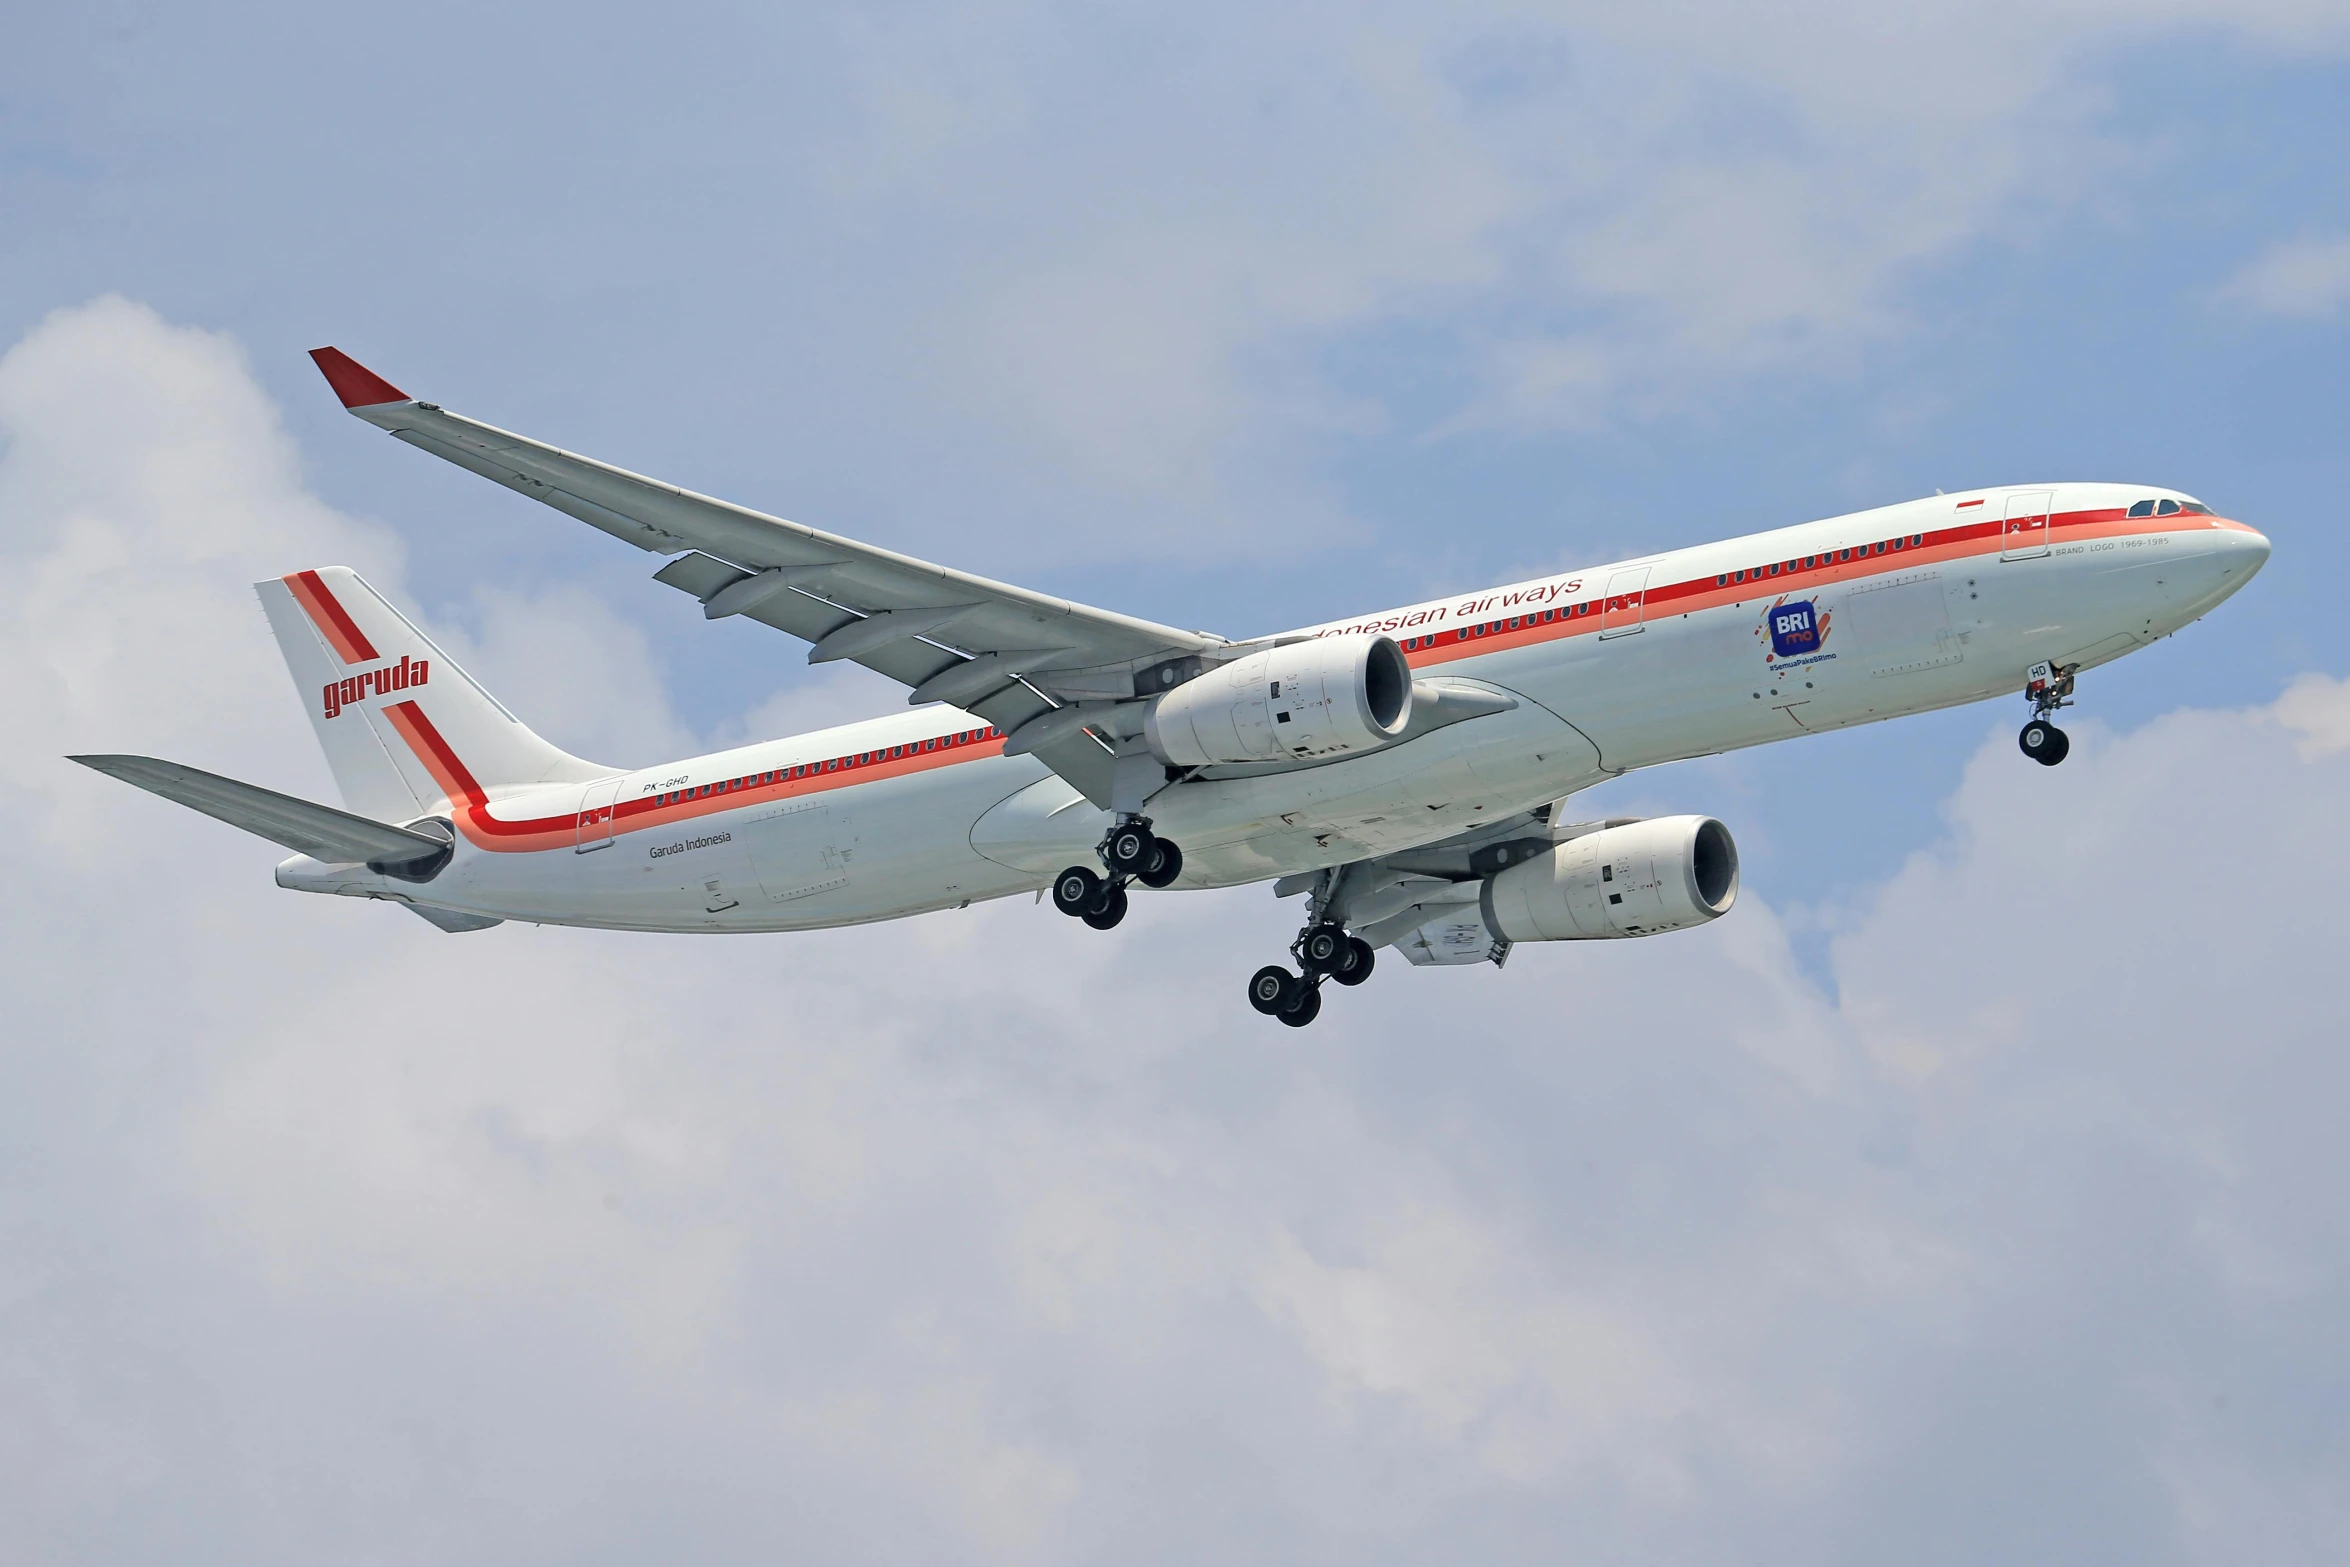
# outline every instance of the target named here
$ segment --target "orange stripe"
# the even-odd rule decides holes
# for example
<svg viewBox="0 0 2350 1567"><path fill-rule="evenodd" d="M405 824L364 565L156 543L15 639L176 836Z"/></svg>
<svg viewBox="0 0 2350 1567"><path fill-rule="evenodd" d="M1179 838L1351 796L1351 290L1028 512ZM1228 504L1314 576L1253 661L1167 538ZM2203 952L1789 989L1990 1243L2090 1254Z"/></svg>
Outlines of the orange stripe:
<svg viewBox="0 0 2350 1567"><path fill-rule="evenodd" d="M2005 520L1987 518L1981 523L1925 532L1923 543L1912 548L1721 586L1704 577L1650 589L1647 607L1658 609L1660 597L1674 599L1673 614L1792 596L1808 586L1904 571L1919 565L1999 553ZM668 828L780 798L824 792L1002 755L1003 738L993 737L838 770L820 771L667 804L660 792L610 806L614 834ZM574 846L581 818L576 813L510 822L490 816L487 793L412 699L382 709L447 796L461 831L478 847L498 852L529 852ZM1406 650L1409 662L1418 666L1478 657L1501 648L1600 631L1601 612L1543 623L1537 610L1530 625L1521 609L1521 629L1456 641L1457 627L1426 635L1430 644ZM2114 509L2053 515L2049 527L2078 538L2180 531L2176 518L2129 519ZM2215 528L2251 531L2246 525L2215 517L2204 520ZM1471 626L1509 617L1487 615Z"/></svg>
<svg viewBox="0 0 2350 1567"><path fill-rule="evenodd" d="M1647 619L1766 601L1781 594L1792 596L1823 586L1965 559L1996 557L2007 547L2004 518L1986 518L1952 527L1925 530L1919 545L1840 563L1823 559L1819 565L1718 585L1710 576L1648 587L1640 622L1626 618L1626 629ZM1556 607L1561 618L1545 623L1542 607L1513 606L1503 613L1483 612L1440 630L1418 630L1400 636L1408 662L1415 667L1444 664L1561 638L1595 634L1605 629L1602 607L1610 596L1591 592L1577 598L1591 607L1581 616L1572 615L1573 600ZM2180 516L2128 518L2119 507L2052 514L2040 543L2054 544L2061 529L2064 541L2181 532ZM2199 519L2213 528L2251 530L2222 517ZM1500 628L1479 636L1477 628L1498 623ZM1513 613L1522 622L1516 629L1506 627Z"/></svg>
<svg viewBox="0 0 2350 1567"><path fill-rule="evenodd" d="M374 661L380 657L368 639L335 598L316 571L303 571L281 579L346 664Z"/></svg>
<svg viewBox="0 0 2350 1567"><path fill-rule="evenodd" d="M486 806L488 796L413 699L381 709L434 779L452 805Z"/></svg>

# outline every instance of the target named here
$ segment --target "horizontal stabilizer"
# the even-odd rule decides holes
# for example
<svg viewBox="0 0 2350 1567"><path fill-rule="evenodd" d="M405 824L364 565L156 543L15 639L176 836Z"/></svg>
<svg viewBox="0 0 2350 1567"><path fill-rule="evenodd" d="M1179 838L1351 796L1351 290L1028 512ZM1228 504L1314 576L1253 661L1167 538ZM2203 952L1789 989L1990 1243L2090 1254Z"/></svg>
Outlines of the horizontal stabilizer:
<svg viewBox="0 0 2350 1567"><path fill-rule="evenodd" d="M404 866L447 853L449 845L439 838L159 759L120 755L82 755L67 758L324 862Z"/></svg>

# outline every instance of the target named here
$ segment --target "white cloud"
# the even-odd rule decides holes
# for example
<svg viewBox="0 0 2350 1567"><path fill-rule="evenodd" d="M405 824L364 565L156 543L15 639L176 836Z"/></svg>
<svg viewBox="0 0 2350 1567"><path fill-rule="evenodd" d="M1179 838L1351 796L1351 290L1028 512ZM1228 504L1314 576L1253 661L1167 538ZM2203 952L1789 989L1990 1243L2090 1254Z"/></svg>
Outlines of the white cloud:
<svg viewBox="0 0 2350 1567"><path fill-rule="evenodd" d="M2337 680L2318 674L2306 674L2295 679L2275 704L2274 712L2279 722L2301 737L2300 751L2305 758L2335 754L2350 749L2350 681Z"/></svg>
<svg viewBox="0 0 2350 1567"><path fill-rule="evenodd" d="M2350 237L2294 239L2277 245L2246 264L2223 289L2223 297L2263 313L2293 319L2322 319L2337 315L2350 299Z"/></svg>
<svg viewBox="0 0 2350 1567"><path fill-rule="evenodd" d="M752 1558L1553 1560L1562 1537L1603 1558L1711 1562L1954 1559L2337 1559L2349 1545L2350 1419L2334 1406L2350 1226L2335 1110L2350 1086L2328 974L2349 852L2339 682L2308 680L2271 708L2174 714L2123 737L2084 724L2064 769L2023 767L2003 732L1983 747L1950 802L1951 832L1851 918L1826 995L1798 974L1763 887L1709 931L1601 948L1520 949L1504 972L1382 972L1302 1035L1267 1027L1237 997L1292 912L1255 892L1148 899L1107 939L1020 901L888 927L732 942L514 928L452 939L392 910L274 890L270 848L54 760L84 744L153 750L280 781L308 742L244 583L330 553L398 582L389 544L303 495L271 416L226 344L109 303L59 316L0 363L0 686L10 727L0 978L0 1555L13 1559ZM485 595L483 648L531 645Z"/></svg>

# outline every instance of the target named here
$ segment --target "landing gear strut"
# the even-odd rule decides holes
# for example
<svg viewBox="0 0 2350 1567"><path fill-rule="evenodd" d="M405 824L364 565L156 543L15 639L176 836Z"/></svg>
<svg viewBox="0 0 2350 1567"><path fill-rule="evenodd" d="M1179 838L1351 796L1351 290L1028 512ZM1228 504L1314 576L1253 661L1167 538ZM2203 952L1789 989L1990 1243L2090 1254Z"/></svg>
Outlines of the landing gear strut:
<svg viewBox="0 0 2350 1567"><path fill-rule="evenodd" d="M1336 878L1329 874L1309 905L1309 921L1289 948L1301 973L1273 964L1260 969L1250 979L1248 991L1251 1007L1292 1027L1302 1027L1313 1021L1321 1007L1321 986L1327 979L1350 987L1369 979L1375 964L1374 950L1360 938L1350 935L1341 924L1326 918Z"/></svg>
<svg viewBox="0 0 2350 1567"><path fill-rule="evenodd" d="M1128 905L1126 887L1131 880L1158 890L1172 884L1182 869L1182 852L1173 842L1154 835L1148 819L1129 815L1116 822L1096 850L1109 874L1106 878L1083 866L1073 866L1060 873L1053 885L1055 907L1097 929L1110 930L1124 918Z"/></svg>
<svg viewBox="0 0 2350 1567"><path fill-rule="evenodd" d="M2025 695L2032 706L2032 717L2019 732L2018 743L2023 753L2043 765L2052 767L2062 762L2069 752L2069 737L2049 719L2058 710L2071 704L2078 664L2058 666L2045 661L2034 665L2028 673Z"/></svg>

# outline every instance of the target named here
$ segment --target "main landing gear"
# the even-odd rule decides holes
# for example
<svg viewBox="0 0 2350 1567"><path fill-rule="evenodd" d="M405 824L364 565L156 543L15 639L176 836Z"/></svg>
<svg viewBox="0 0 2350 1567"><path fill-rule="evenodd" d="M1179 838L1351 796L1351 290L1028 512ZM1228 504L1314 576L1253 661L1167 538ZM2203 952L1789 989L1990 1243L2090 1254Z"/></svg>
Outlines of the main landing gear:
<svg viewBox="0 0 2350 1567"><path fill-rule="evenodd" d="M1182 871L1182 852L1173 842L1153 835L1148 819L1133 815L1115 823L1096 850L1109 874L1106 878L1083 866L1073 866L1060 873L1053 885L1055 907L1096 929L1107 930L1117 925L1128 911L1127 884L1134 880L1156 890L1170 885Z"/></svg>
<svg viewBox="0 0 2350 1567"><path fill-rule="evenodd" d="M2018 744L2023 753L2045 766L2056 766L2069 754L2069 737L2049 719L2053 713L2071 704L2078 664L2056 666L2046 661L2033 665L2027 676L2026 696L2034 714L2019 733Z"/></svg>
<svg viewBox="0 0 2350 1567"><path fill-rule="evenodd" d="M1317 1017L1321 1006L1320 986L1327 979L1349 987L1363 983L1373 973L1375 954L1369 945L1333 923L1310 923L1290 946L1302 974L1274 964L1258 970L1249 981L1248 994L1251 1007L1292 1027L1304 1027Z"/></svg>

